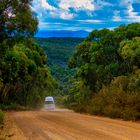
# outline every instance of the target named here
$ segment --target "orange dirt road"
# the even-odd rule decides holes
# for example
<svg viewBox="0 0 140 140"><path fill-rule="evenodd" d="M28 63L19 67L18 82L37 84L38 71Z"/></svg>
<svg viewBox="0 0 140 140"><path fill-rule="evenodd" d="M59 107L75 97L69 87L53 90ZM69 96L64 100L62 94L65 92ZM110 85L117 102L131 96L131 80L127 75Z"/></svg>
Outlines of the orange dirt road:
<svg viewBox="0 0 140 140"><path fill-rule="evenodd" d="M35 111L13 112L7 112L5 118L5 126L3 131L2 131L0 140L140 140L140 123L128 122L127 121L115 120L107 118L98 117L80 114L68 111L63 111L57 110L59 111L46 112L48 111Z"/></svg>

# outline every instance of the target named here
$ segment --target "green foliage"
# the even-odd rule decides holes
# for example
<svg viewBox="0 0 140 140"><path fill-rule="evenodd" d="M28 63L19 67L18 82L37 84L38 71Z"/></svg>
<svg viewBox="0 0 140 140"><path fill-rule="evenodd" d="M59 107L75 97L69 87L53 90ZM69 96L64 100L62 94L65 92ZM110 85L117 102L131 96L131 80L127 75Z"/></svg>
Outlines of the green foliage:
<svg viewBox="0 0 140 140"><path fill-rule="evenodd" d="M70 102L76 106L70 106L76 110L77 108L81 111L87 112L93 114L103 115L112 117L116 117L135 120L136 119L140 119L140 108L139 103L140 95L139 91L140 91L140 74L139 70L140 66L140 23L134 23L127 25L123 25L113 30L105 29L97 30L93 30L90 34L82 43L78 45L75 52L70 60L69 65L70 68L76 68L76 81L83 84L73 92L74 87L70 87L69 91L70 91L69 95L66 100L67 106ZM86 90L81 90L84 86Z"/></svg>
<svg viewBox="0 0 140 140"><path fill-rule="evenodd" d="M40 96L41 100L44 99L45 93L43 97L42 94L41 96L41 90L43 95L43 90L49 90L54 88L56 84L55 85L55 80L51 77L50 73L46 66L46 63L43 62L41 58L42 52L40 55L40 48L34 46L29 48L22 44L17 44L10 49L6 51L5 58L4 56L3 61L0 67L1 69L2 74L1 78L3 79L2 81L4 84L0 91L1 93L1 101L4 102L9 102L9 99L13 101L18 101L16 102L23 105L27 104L27 99L29 99L28 96L36 96L32 92L36 91L40 92L39 94L38 92L38 96ZM29 103L33 100L28 100Z"/></svg>
<svg viewBox="0 0 140 140"><path fill-rule="evenodd" d="M4 114L0 109L0 128L3 123L4 115Z"/></svg>
<svg viewBox="0 0 140 140"><path fill-rule="evenodd" d="M133 39L132 41L128 41L127 40L137 36L140 35L135 29L139 30L140 32L140 24L136 23L126 26L121 26L117 28L113 31L108 29L96 30L92 31L90 35L85 39L86 40L79 45L78 45L74 54L70 61L69 66L71 67L75 67L79 68L77 74L84 82L85 80L85 85L91 86L90 87L90 89L95 91L101 88L103 84L109 84L113 78L114 77L132 72L132 65L126 61L125 61L124 57L127 58L131 55L131 60L134 65L134 60L137 64L139 61L139 39L138 37ZM120 44L121 42L121 44L120 51L118 51ZM130 31L134 33L130 35L129 36ZM130 59L127 60L130 61Z"/></svg>
<svg viewBox="0 0 140 140"><path fill-rule="evenodd" d="M140 69L140 37L136 37L131 40L123 41L122 40L120 47L119 52L124 60L131 65L131 64L139 67Z"/></svg>
<svg viewBox="0 0 140 140"><path fill-rule="evenodd" d="M68 62L69 59L73 53L75 49L75 46L83 41L83 39L81 38L35 38L35 40L43 50L45 50L46 53L48 57L48 66L53 67L53 65L62 66L66 66Z"/></svg>
<svg viewBox="0 0 140 140"><path fill-rule="evenodd" d="M87 112L86 109L87 105L87 101L89 101L92 96L92 92L91 89L90 91L88 87L84 85L83 81L78 81L74 80L70 82L72 82L72 83L69 87L68 94L64 99L64 101L63 101L65 105L69 108L74 110L78 112Z"/></svg>
<svg viewBox="0 0 140 140"><path fill-rule="evenodd" d="M29 37L33 36L37 29L38 22L36 17L31 11L30 5L32 0L1 0L0 5L0 42L6 41L8 40L12 42L8 42L11 44L15 42L19 41L23 41L23 37ZM22 40L21 39L22 37Z"/></svg>
<svg viewBox="0 0 140 140"><path fill-rule="evenodd" d="M17 102L11 102L8 104L0 104L0 107L1 109L6 111L11 110L15 110L19 111L23 110L24 111L31 108L26 107L16 103Z"/></svg>
<svg viewBox="0 0 140 140"><path fill-rule="evenodd" d="M58 82L59 83L58 90L55 92L58 93L60 95L67 95L68 91L68 87L71 83L69 82L70 78L72 78L74 74L75 70L75 69L72 70L67 66L69 58L70 58L75 49L75 46L80 43L83 39L81 38L35 38L35 40L43 50L45 50L46 53L48 57L48 66L50 69L52 74Z"/></svg>
<svg viewBox="0 0 140 140"><path fill-rule="evenodd" d="M43 49L39 48L38 45L33 42L32 38L37 29L38 22L36 16L31 11L31 0L2 0L0 3L0 101L2 109L13 109L20 108L20 106L24 106L35 105L32 107L39 105L43 102L45 96L54 91L54 90L57 85L56 81L54 79L51 75L49 70L47 67L47 57Z"/></svg>
<svg viewBox="0 0 140 140"><path fill-rule="evenodd" d="M81 87L79 91L73 88L71 88L70 95L66 98L64 102L68 108L73 109L78 112L86 112L91 114L98 115L106 116L114 118L122 118L125 120L139 120L140 118L140 90L140 86L136 88L131 91L131 89L130 85L134 82L132 78L137 77L137 79L140 78L140 76L138 77L137 73L138 70L135 71L137 72L133 74L129 76L121 76L114 78L110 85L106 86L102 86L104 87L97 93L94 93L94 96L91 97L91 91L81 85L80 86ZM78 86L75 86L76 89ZM88 94L88 98L87 96Z"/></svg>
<svg viewBox="0 0 140 140"><path fill-rule="evenodd" d="M103 87L98 94L94 96L92 100L90 105L92 108L90 107L89 112L93 114L109 116L109 117L118 118L122 118L128 120L139 120L140 118L140 95L139 90L134 90L130 92L129 89L129 85L130 85L132 81L130 80L129 82L129 77L120 76L122 77L118 77L113 81L112 82L110 86ZM131 77L130 78L131 80Z"/></svg>

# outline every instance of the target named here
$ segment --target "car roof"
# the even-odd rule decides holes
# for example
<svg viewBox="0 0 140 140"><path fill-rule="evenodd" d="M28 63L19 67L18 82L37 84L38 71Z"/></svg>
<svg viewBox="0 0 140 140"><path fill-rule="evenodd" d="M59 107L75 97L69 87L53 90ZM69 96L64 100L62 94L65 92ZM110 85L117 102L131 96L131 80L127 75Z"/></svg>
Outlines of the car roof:
<svg viewBox="0 0 140 140"><path fill-rule="evenodd" d="M52 96L48 96L44 98L46 99L44 100L49 101L53 101L54 100Z"/></svg>

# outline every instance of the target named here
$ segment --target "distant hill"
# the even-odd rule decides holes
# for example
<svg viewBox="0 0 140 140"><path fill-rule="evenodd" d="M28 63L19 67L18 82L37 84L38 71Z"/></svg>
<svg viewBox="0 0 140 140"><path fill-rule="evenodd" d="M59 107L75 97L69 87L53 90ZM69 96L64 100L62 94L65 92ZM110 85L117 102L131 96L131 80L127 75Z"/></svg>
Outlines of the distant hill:
<svg viewBox="0 0 140 140"><path fill-rule="evenodd" d="M48 38L49 37L83 37L81 38L86 37L89 35L89 32L82 30L76 31L62 30L56 30L52 31L54 30L50 31L48 30L46 31L39 31L36 33L36 37Z"/></svg>
<svg viewBox="0 0 140 140"><path fill-rule="evenodd" d="M67 38L66 37L64 38L58 38L55 37L51 38L35 38L36 42L38 43L40 47L44 49L48 57L48 64L49 66L52 65L66 66L68 62L68 61L72 54L75 48L75 46L83 41L83 38L69 38L71 37Z"/></svg>
<svg viewBox="0 0 140 140"><path fill-rule="evenodd" d="M67 83L70 78L69 77L73 76L74 72L74 71L69 69L67 65L70 57L71 57L75 49L76 45L77 45L83 41L83 38L68 38L64 37L66 38L35 38L35 40L39 45L40 47L44 49L48 57L48 66L49 66L53 76L55 77L58 82L59 80L60 85L62 86L61 89L64 89L66 85L68 85Z"/></svg>

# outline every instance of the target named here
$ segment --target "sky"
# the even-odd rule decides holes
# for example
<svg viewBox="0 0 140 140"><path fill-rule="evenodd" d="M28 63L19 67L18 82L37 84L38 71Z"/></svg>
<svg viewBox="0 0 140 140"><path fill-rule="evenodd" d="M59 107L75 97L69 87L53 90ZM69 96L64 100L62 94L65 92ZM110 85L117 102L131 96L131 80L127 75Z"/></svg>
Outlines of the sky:
<svg viewBox="0 0 140 140"><path fill-rule="evenodd" d="M118 26L122 24L126 24L134 22L140 22L140 0L33 0L32 5L32 11L37 15L39 22L39 30L70 30L74 31L81 30L90 31L94 29L99 29L106 28L113 29Z"/></svg>

